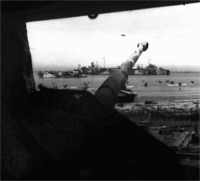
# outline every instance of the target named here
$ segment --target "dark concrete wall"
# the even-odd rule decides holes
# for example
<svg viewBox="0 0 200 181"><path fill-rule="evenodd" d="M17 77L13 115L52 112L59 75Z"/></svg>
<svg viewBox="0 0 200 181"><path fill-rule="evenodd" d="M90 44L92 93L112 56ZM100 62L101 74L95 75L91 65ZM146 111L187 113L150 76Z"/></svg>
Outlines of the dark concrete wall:
<svg viewBox="0 0 200 181"><path fill-rule="evenodd" d="M2 152L2 176L9 179L20 178L29 172L31 167L31 160L36 160L24 145L20 140L20 134L21 130L18 123L21 121L19 117L21 113L16 110L25 109L29 109L25 106L28 102L28 94L35 91L35 83L34 83L32 67L31 56L28 43L27 36L26 26L21 17L16 14L10 12L2 13L1 36L2 49L1 50L2 54L1 59L1 104L2 108L1 125L1 131L2 139L1 144Z"/></svg>
<svg viewBox="0 0 200 181"><path fill-rule="evenodd" d="M28 43L26 25L20 17L15 14L11 13L2 13L2 27L1 31L2 35L1 37L2 49L2 65L1 69L2 81L2 89L3 93L8 94L20 94L29 93L35 91L35 82L34 84L32 65L31 56Z"/></svg>

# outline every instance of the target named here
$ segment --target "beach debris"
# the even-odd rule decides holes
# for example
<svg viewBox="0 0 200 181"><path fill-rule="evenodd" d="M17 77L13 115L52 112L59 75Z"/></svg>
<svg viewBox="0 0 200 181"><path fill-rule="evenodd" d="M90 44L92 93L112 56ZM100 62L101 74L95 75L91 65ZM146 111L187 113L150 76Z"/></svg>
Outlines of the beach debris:
<svg viewBox="0 0 200 181"><path fill-rule="evenodd" d="M159 104L157 102L151 101L145 101L145 104Z"/></svg>
<svg viewBox="0 0 200 181"><path fill-rule="evenodd" d="M184 132L185 130L185 128L183 127L175 126L171 127L173 126L167 127L168 126L164 126L159 129L159 133L160 135L164 135L171 134L173 132Z"/></svg>
<svg viewBox="0 0 200 181"><path fill-rule="evenodd" d="M183 140L182 145L181 143L182 149L188 148L187 147L191 141L192 139L192 135L191 134L187 134L189 135Z"/></svg>
<svg viewBox="0 0 200 181"><path fill-rule="evenodd" d="M159 129L159 134L162 135L167 135L172 133L173 129L168 127L163 127Z"/></svg>
<svg viewBox="0 0 200 181"><path fill-rule="evenodd" d="M195 81L191 81L192 85L194 82Z"/></svg>
<svg viewBox="0 0 200 181"><path fill-rule="evenodd" d="M157 80L155 81L161 84L163 81L159 80Z"/></svg>
<svg viewBox="0 0 200 181"><path fill-rule="evenodd" d="M148 129L150 125L150 119L151 113L150 112L146 112L144 113L145 117L144 120L143 120L138 123L138 127L139 126L145 129Z"/></svg>
<svg viewBox="0 0 200 181"><path fill-rule="evenodd" d="M162 104L155 101L149 100L148 100L143 103L135 103L129 105L133 107L130 109L131 113L144 113L146 110L157 116L165 118L165 119L170 118L187 119L192 118L199 115L199 106L198 102L190 101L176 102L172 104Z"/></svg>
<svg viewBox="0 0 200 181"><path fill-rule="evenodd" d="M89 87L89 82L84 82L83 85L84 83L84 88L86 91Z"/></svg>
<svg viewBox="0 0 200 181"><path fill-rule="evenodd" d="M181 133L175 141L176 142L172 143L171 147L177 149L179 149L184 146L184 148L188 145L191 140L192 139L188 137L191 137L191 135L189 131L184 131L186 132ZM188 140L189 138L189 142Z"/></svg>
<svg viewBox="0 0 200 181"><path fill-rule="evenodd" d="M170 81L171 84L174 84L175 81Z"/></svg>

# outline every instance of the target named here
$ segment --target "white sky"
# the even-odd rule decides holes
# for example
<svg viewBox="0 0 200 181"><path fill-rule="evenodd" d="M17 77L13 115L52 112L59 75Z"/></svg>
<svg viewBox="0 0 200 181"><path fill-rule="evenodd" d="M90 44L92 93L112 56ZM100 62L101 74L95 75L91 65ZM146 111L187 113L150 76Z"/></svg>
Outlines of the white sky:
<svg viewBox="0 0 200 181"><path fill-rule="evenodd" d="M78 63L82 66L89 66L92 61L98 62L98 65L103 66L103 57L105 57L106 67L114 67L122 64L130 55L135 49L138 42L145 41L149 41L149 49L143 53L137 63L147 65L149 57L152 63L165 68L172 68L186 70L200 70L200 19L200 3L193 4L183 5L149 9L129 11L115 13L101 14L94 20L90 19L86 16L53 20L32 22L27 23L28 36L34 69L44 69L67 70L77 68ZM127 36L120 36L124 34Z"/></svg>

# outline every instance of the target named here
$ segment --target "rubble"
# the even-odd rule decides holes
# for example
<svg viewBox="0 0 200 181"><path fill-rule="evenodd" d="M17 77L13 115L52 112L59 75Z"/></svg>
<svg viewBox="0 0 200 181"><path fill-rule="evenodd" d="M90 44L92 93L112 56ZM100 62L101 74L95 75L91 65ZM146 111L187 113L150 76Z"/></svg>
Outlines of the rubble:
<svg viewBox="0 0 200 181"><path fill-rule="evenodd" d="M184 144L184 147L188 146L184 143L187 143L187 138L191 136L189 132L187 131L184 132L180 134L180 135L176 140L171 146L173 148L179 148L183 146Z"/></svg>
<svg viewBox="0 0 200 181"><path fill-rule="evenodd" d="M197 117L198 119L200 110L199 109L199 101L195 102L196 101L179 102L175 102L167 104L159 103L150 101L146 101L143 103L137 103L123 104L123 106L120 106L120 104L116 104L115 108L120 112L125 112L129 111L132 113L142 113L146 111L161 117L161 116L167 118L172 118L176 117L179 118L186 117L184 118Z"/></svg>
<svg viewBox="0 0 200 181"><path fill-rule="evenodd" d="M184 165L191 165L199 168L199 158L200 144L199 140L200 136L199 131L199 101L178 101L171 103L167 104L150 102L126 104L123 105L123 107L116 105L116 109L123 115L129 118L133 122L162 142L173 149L180 157L180 163Z"/></svg>

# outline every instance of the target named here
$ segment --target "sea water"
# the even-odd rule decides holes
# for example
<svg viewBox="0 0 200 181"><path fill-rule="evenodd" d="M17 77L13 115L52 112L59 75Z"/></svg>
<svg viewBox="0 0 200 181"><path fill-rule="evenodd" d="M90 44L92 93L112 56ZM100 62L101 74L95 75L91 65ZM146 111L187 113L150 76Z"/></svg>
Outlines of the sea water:
<svg viewBox="0 0 200 181"><path fill-rule="evenodd" d="M169 96L167 95L174 96L189 96L194 97L198 99L200 98L200 73L172 73L169 75L129 75L127 85L128 86L132 87L132 90L138 93L138 96ZM110 75L88 75L87 77L81 78L39 78L36 76L34 76L36 85L41 84L50 88L52 88L56 85L58 89L64 89L72 87L84 87L86 83L87 85L88 83L89 88L97 89L106 79ZM144 86L144 82L148 83L147 87ZM178 86L179 82L181 82L183 86ZM174 84L169 83L174 80Z"/></svg>

